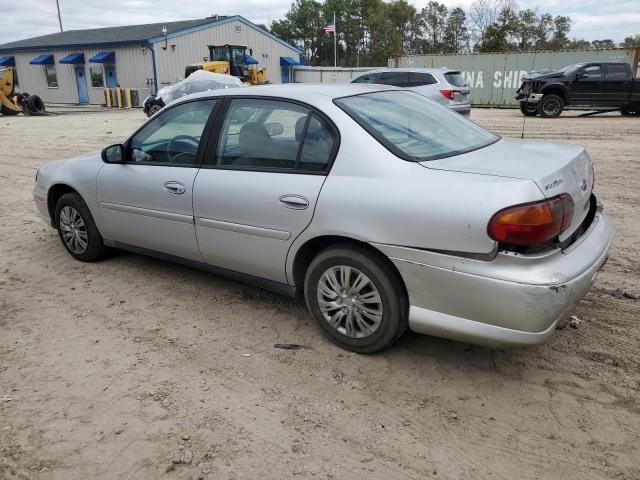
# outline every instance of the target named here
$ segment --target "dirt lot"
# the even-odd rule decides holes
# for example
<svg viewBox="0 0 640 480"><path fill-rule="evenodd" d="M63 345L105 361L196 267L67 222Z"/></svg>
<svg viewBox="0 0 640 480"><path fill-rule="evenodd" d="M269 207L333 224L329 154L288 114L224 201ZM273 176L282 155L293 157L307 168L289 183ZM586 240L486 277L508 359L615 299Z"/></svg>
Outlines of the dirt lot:
<svg viewBox="0 0 640 480"><path fill-rule="evenodd" d="M145 118L137 112L78 113L43 117L0 117L0 454L0 478L77 479L151 478L268 479L296 478L347 479L501 478L506 479L640 479L640 302L610 295L617 288L640 294L640 120L613 115L585 118L527 119L526 136L587 144L595 161L596 187L616 228L613 253L588 297L573 310L581 325L561 330L545 345L508 351L495 351L409 333L389 351L369 357L344 352L322 338L301 303L215 276L124 252L98 264L77 263L64 251L55 231L41 223L30 195L37 166L47 161L95 150L121 139ZM500 134L518 136L523 119L517 111L475 109L472 119ZM310 348L292 352L272 348L275 342L298 342Z"/></svg>

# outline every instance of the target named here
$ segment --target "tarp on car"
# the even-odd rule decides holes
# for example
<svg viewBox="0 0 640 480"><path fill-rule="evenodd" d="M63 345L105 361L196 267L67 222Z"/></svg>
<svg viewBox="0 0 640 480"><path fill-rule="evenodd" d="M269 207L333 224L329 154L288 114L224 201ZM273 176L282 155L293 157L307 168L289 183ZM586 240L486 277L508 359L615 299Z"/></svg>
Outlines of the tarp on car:
<svg viewBox="0 0 640 480"><path fill-rule="evenodd" d="M219 74L202 70L197 70L189 75L187 78L175 84L161 88L157 93L157 97L161 98L165 104L183 96L199 92L221 89L243 87L243 83L236 77L229 75Z"/></svg>

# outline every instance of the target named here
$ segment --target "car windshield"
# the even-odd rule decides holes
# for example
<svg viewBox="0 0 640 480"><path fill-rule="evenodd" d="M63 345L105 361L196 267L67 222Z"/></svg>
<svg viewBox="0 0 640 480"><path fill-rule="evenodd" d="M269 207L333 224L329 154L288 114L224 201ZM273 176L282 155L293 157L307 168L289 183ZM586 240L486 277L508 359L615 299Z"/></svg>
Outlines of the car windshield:
<svg viewBox="0 0 640 480"><path fill-rule="evenodd" d="M499 137L487 131L458 114L415 93L403 91L388 91L364 94L336 99L335 103L355 120L376 139L400 158L413 161L423 161L439 159L464 153L487 146L497 141Z"/></svg>

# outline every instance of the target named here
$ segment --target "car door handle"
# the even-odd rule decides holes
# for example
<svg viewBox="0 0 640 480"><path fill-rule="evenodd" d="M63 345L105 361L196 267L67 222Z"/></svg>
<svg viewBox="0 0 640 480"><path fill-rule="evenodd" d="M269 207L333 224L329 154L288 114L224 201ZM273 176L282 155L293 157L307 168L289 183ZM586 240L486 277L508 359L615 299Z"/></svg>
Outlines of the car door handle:
<svg viewBox="0 0 640 480"><path fill-rule="evenodd" d="M309 204L308 199L304 197L299 195L287 194L288 195L283 195L279 197L280 204L287 208L301 210L308 208Z"/></svg>
<svg viewBox="0 0 640 480"><path fill-rule="evenodd" d="M185 193L186 189L186 188L182 183L175 181L169 181L165 183L164 183L163 187L166 192L173 194L181 194Z"/></svg>

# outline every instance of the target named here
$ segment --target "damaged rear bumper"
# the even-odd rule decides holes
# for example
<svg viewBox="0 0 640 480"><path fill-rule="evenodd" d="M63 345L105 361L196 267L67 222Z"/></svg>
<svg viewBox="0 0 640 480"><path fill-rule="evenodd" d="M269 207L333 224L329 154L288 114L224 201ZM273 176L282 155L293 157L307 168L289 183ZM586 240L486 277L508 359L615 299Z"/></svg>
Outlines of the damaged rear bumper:
<svg viewBox="0 0 640 480"><path fill-rule="evenodd" d="M612 236L610 224L599 206L590 227L576 242L566 249L530 255L500 252L491 262L402 247L374 244L394 262L405 283L410 300L409 327L416 332L494 347L503 347L541 343L553 333L557 322L590 290L598 272L608 257Z"/></svg>

